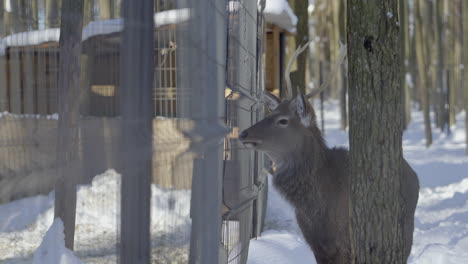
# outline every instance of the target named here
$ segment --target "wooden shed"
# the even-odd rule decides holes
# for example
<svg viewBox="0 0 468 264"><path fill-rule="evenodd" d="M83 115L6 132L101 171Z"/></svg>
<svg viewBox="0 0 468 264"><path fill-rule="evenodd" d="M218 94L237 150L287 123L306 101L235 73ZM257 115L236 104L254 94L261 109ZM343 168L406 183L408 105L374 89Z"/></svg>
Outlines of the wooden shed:
<svg viewBox="0 0 468 264"><path fill-rule="evenodd" d="M267 0L264 13L266 24L265 37L265 89L278 96L281 94L284 86L285 53L286 37L291 36L295 33L296 29L297 18L287 3L283 0Z"/></svg>
<svg viewBox="0 0 468 264"><path fill-rule="evenodd" d="M30 31L10 35L0 39L0 111L5 111L17 114L51 114L57 112L57 96L59 53L58 44L60 33L60 28L49 28L49 29ZM119 66L120 36L123 26L123 19L95 20L84 27L82 35L82 78L83 95L82 114L94 116L113 116L118 115ZM154 13L155 29L155 75L157 81L154 85L154 116L175 117L177 92L176 73L176 25L187 21L189 17L189 9L174 9Z"/></svg>
<svg viewBox="0 0 468 264"><path fill-rule="evenodd" d="M58 48L59 29L53 28L52 29L38 30L13 34L0 39L0 111L5 111L16 114L51 114L57 112L57 99L58 65L59 61Z"/></svg>

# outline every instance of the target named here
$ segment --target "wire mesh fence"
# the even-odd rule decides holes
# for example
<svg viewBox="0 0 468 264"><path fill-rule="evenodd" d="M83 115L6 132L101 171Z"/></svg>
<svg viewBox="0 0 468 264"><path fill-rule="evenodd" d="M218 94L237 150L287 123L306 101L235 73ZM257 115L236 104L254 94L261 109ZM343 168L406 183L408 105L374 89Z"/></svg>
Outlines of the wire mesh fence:
<svg viewBox="0 0 468 264"><path fill-rule="evenodd" d="M68 0L34 0L29 2L1 1L0 56L0 205L10 219L0 219L0 263L18 263L30 261L55 216L61 216L65 227L65 242L84 263L135 263L139 261L155 263L246 263L250 239L261 231L266 189L262 156L244 148L237 142L237 133L263 117L263 106L257 101L263 88L262 64L263 24L255 1L213 1L157 0L153 2L108 0L75 2ZM9 213L5 208L20 210L34 209L35 213L26 219L20 214ZM18 246L11 251L11 242ZM23 224L11 224L16 220Z"/></svg>

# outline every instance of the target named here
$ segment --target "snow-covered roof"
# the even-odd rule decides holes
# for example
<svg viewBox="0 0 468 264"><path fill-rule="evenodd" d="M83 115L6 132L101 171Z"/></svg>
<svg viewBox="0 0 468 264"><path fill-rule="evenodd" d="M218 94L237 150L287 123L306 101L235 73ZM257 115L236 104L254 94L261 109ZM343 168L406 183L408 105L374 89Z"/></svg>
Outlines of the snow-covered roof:
<svg viewBox="0 0 468 264"><path fill-rule="evenodd" d="M100 35L104 35L118 32L122 31L123 27L123 19L119 18L120 19L102 20L94 21L88 24L83 30L82 36L82 40L84 41L89 38ZM159 27L174 24L179 24L188 21L190 17L190 11L187 7L183 9L176 9L159 12L154 14L154 19L155 27Z"/></svg>
<svg viewBox="0 0 468 264"><path fill-rule="evenodd" d="M4 55L7 48L10 47L16 47L37 45L42 43L53 42L58 42L60 35L60 28L51 28L50 29L38 30L18 33L7 36L0 40L0 55ZM83 28L82 37L83 41L95 36L110 34L122 31L123 27L123 19L119 18L120 19L100 20L91 22ZM159 27L172 24L179 24L188 21L190 17L190 11L187 7L183 9L177 9L164 11L155 13L154 16L155 27Z"/></svg>
<svg viewBox="0 0 468 264"><path fill-rule="evenodd" d="M11 47L20 46L37 45L42 43L53 42L58 42L60 33L60 29L56 28L50 28L50 29L31 31L18 33L7 36L0 40L0 55L4 55L6 48Z"/></svg>
<svg viewBox="0 0 468 264"><path fill-rule="evenodd" d="M298 19L291 8L286 0L266 0L264 12L265 21L274 24L290 32L296 32L296 26Z"/></svg>

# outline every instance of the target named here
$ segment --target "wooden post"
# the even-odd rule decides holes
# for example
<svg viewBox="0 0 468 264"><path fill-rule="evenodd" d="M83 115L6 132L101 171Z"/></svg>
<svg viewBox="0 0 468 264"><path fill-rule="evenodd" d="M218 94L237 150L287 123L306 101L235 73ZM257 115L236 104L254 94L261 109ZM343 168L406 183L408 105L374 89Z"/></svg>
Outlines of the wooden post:
<svg viewBox="0 0 468 264"><path fill-rule="evenodd" d="M35 88L34 90L35 83L34 64L33 49L25 48L23 54L22 72L23 84L23 91L24 93L23 97L24 109L24 113L31 114L35 114Z"/></svg>
<svg viewBox="0 0 468 264"><path fill-rule="evenodd" d="M10 82L9 82L10 110L13 113L17 114L21 114L22 102L21 93L22 95L21 86L21 77L20 58L20 54L19 50L15 49L10 49L9 67L9 77Z"/></svg>
<svg viewBox="0 0 468 264"><path fill-rule="evenodd" d="M0 56L0 112L7 111L8 109L8 99L9 101L8 94L8 79L7 62L5 56L1 55L3 56Z"/></svg>
<svg viewBox="0 0 468 264"><path fill-rule="evenodd" d="M38 51L37 56L37 61L36 74L37 78L36 93L37 109L37 113L42 115L47 114L47 101L48 95L47 88L47 82L46 69L47 65L46 60L46 54L43 49Z"/></svg>

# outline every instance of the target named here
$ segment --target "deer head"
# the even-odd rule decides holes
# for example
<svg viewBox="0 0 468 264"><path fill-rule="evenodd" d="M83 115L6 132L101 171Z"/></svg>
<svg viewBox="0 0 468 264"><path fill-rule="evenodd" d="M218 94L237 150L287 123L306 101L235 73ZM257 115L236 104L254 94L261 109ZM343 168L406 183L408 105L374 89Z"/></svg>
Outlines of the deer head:
<svg viewBox="0 0 468 264"><path fill-rule="evenodd" d="M340 51L340 55L327 80L318 88L305 95L298 91L298 95L294 98L285 99L282 101L271 93L264 91L263 96L263 102L271 112L262 120L240 133L239 139L245 146L265 152L274 162L281 162L301 151L302 147L307 143L311 143L317 147L315 151L320 151L320 147L324 146L322 137L316 123L316 116L313 108L307 99L316 95L325 89L329 84L331 80L336 73L346 54L346 47L344 44ZM299 46L289 61L285 71L286 86L288 95L292 95L291 84L289 76L292 63L300 53L304 51L310 42L303 46Z"/></svg>
<svg viewBox="0 0 468 264"><path fill-rule="evenodd" d="M278 162L298 151L303 144L308 140L308 137L321 136L316 134L317 130L315 113L311 105L306 99L304 95L299 93L297 97L293 99L286 99L281 102L278 98L266 91L264 95L266 104L270 112L265 118L239 134L239 139L245 146L265 152L273 161Z"/></svg>

